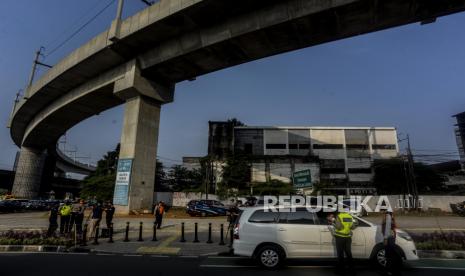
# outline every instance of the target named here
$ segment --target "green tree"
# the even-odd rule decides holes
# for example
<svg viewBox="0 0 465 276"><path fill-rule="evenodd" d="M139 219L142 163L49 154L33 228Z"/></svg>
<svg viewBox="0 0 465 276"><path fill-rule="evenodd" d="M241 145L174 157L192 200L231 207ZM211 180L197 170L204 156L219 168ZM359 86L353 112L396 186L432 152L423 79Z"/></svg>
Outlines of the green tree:
<svg viewBox="0 0 465 276"><path fill-rule="evenodd" d="M120 148L120 144L118 144L115 149L115 150L107 152L102 159L98 161L96 170L83 180L83 189L81 190L80 197L83 198L88 198L95 197L99 200L111 200L113 196L114 188L116 177L117 161L119 154Z"/></svg>
<svg viewBox="0 0 465 276"><path fill-rule="evenodd" d="M222 185L225 189L235 189L239 191L247 190L250 182L250 164L248 156L244 154L234 154L236 155L231 155L226 158L226 163L224 167L223 165Z"/></svg>
<svg viewBox="0 0 465 276"><path fill-rule="evenodd" d="M116 174L112 173L113 174L102 175L98 175L90 177L85 179L83 188L80 194L81 198L91 198L96 197L97 200L107 201L108 200L112 200L113 196Z"/></svg>
<svg viewBox="0 0 465 276"><path fill-rule="evenodd" d="M169 178L170 185L174 191L187 191L196 190L200 188L202 184L202 180L203 178L201 173L199 169L189 170L186 168L179 165L174 165L170 170L168 174Z"/></svg>
<svg viewBox="0 0 465 276"><path fill-rule="evenodd" d="M291 183L287 183L277 180L272 180L268 182L256 183L253 186L253 188L254 194L259 195L271 195L275 196L282 195L287 195L295 193L293 187Z"/></svg>
<svg viewBox="0 0 465 276"><path fill-rule="evenodd" d="M407 186L408 164L403 160L399 158L393 158L385 160L375 160L374 165L375 169L374 184L379 194L395 194L408 193ZM442 189L443 181L442 177L431 168L423 163L414 163L414 171L415 179L419 194L432 191L439 191Z"/></svg>

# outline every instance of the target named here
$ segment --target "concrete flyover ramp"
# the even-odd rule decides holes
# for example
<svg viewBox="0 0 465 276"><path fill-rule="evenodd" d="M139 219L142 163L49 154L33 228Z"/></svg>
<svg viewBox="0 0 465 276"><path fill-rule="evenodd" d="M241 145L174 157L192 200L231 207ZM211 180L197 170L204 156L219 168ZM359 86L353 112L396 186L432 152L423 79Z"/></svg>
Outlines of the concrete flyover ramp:
<svg viewBox="0 0 465 276"><path fill-rule="evenodd" d="M162 0L157 3L124 20L116 18L108 29L74 51L49 70L43 77L28 88L26 95L15 108L10 124L11 138L22 149L13 191L17 196L30 197L37 195L45 151L55 151L58 138L77 123L110 108L125 103L126 107L121 140L120 160L125 160L126 178L116 182L115 199L119 211L126 212L133 209L146 208L152 204L160 106L172 101L175 84L210 72L273 55L357 35L415 22L433 22L437 17L463 11L465 7L465 0L393 0L389 1L367 0L273 0L261 1L239 0Z"/></svg>

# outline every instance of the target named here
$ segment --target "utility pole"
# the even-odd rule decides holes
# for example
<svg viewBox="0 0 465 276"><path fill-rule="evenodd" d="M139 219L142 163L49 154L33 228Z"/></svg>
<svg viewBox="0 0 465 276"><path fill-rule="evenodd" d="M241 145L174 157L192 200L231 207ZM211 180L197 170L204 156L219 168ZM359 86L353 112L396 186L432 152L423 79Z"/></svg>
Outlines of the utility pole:
<svg viewBox="0 0 465 276"><path fill-rule="evenodd" d="M210 183L209 177L210 169L209 167L210 163L210 157L207 158L209 158L205 163L204 161L205 167L205 176L204 180L205 184L205 188L206 200L208 200L209 187L208 187Z"/></svg>
<svg viewBox="0 0 465 276"><path fill-rule="evenodd" d="M410 143L409 136L407 133L407 154L409 173L409 182L411 186L411 189L413 197L413 208L416 209L418 208L418 192L414 170L414 161L412 153Z"/></svg>
<svg viewBox="0 0 465 276"><path fill-rule="evenodd" d="M32 84L34 79L37 67L37 65L40 65L48 68L52 68L52 66L41 62L39 60L40 57L43 56L42 51L46 49L45 48L41 46L37 52L36 50L36 53L35 58L33 62L31 71L27 87L29 88Z"/></svg>
<svg viewBox="0 0 465 276"><path fill-rule="evenodd" d="M16 97L14 101L14 103L10 116L10 121L13 116L15 112L16 108L17 105L21 96L22 89L19 89L17 93L16 92ZM7 127L10 127L10 123L9 122Z"/></svg>
<svg viewBox="0 0 465 276"><path fill-rule="evenodd" d="M116 15L115 19L112 22L109 30L109 34L108 36L110 41L115 42L119 40L120 36L120 32L122 15L123 8L124 4L124 0L119 0L118 3Z"/></svg>

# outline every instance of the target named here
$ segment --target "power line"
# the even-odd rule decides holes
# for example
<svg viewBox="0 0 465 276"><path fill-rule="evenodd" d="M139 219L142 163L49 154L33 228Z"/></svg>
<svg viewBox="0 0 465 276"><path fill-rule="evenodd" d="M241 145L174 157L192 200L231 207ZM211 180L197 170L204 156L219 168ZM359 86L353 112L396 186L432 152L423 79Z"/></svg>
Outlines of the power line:
<svg viewBox="0 0 465 276"><path fill-rule="evenodd" d="M45 45L45 48L49 48L54 44L63 36L68 32L68 30L74 27L85 17L98 6L103 3L100 1L96 1L98 2L94 5L84 13L76 20L71 24L70 23L69 28L63 30L56 38Z"/></svg>
<svg viewBox="0 0 465 276"><path fill-rule="evenodd" d="M92 22L99 16L117 0L112 0L96 14L85 23L69 36L61 43L50 51L45 57L47 57L51 55L59 49L76 35Z"/></svg>

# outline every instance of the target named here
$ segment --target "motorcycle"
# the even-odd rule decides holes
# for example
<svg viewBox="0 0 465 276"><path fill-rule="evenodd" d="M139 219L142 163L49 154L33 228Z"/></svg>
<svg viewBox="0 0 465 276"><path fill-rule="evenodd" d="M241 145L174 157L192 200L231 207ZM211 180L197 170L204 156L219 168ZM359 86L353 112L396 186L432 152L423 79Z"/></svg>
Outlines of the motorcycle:
<svg viewBox="0 0 465 276"><path fill-rule="evenodd" d="M450 206L452 210L453 213L461 216L465 216L465 200L464 202L460 202L455 204L450 204Z"/></svg>

